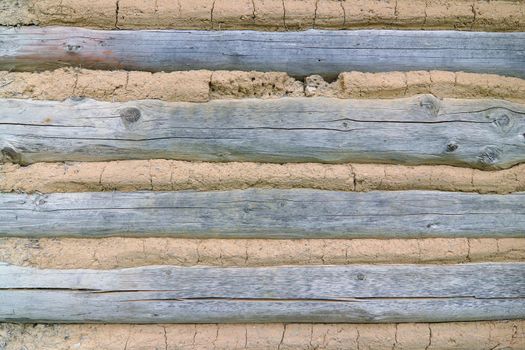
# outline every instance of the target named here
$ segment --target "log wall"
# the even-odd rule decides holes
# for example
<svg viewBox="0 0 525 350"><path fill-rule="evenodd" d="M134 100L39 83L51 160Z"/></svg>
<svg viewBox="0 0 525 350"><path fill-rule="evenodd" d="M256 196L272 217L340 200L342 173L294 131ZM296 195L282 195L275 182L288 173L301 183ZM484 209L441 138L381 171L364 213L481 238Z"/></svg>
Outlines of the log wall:
<svg viewBox="0 0 525 350"><path fill-rule="evenodd" d="M397 349L525 349L524 311L525 213L524 207L525 101L525 7L522 0L397 1L273 0L260 1L7 0L0 2L0 259L0 349Z"/></svg>

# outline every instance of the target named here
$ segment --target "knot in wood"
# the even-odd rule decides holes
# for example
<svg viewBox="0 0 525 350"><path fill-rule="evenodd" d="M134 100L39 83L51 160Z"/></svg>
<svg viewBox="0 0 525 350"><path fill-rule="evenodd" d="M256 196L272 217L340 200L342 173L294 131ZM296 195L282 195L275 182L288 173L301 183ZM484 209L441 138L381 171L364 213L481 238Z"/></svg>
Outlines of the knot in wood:
<svg viewBox="0 0 525 350"><path fill-rule="evenodd" d="M86 98L82 96L71 96L67 99L70 101L75 102L81 102L85 100Z"/></svg>
<svg viewBox="0 0 525 350"><path fill-rule="evenodd" d="M456 142L449 142L447 145L446 151L449 152L453 152L458 149L459 146L458 145Z"/></svg>
<svg viewBox="0 0 525 350"><path fill-rule="evenodd" d="M479 161L482 165L491 166L497 163L501 157L502 151L498 148L494 146L489 146L485 148L485 149L478 157Z"/></svg>
<svg viewBox="0 0 525 350"><path fill-rule="evenodd" d="M511 123L511 119L508 114L504 113L494 118L493 123L496 127L503 129L507 128Z"/></svg>
<svg viewBox="0 0 525 350"><path fill-rule="evenodd" d="M81 47L80 45L70 44L66 44L65 47L65 51L68 53L75 53L79 51L80 51Z"/></svg>
<svg viewBox="0 0 525 350"><path fill-rule="evenodd" d="M500 126L507 126L510 122L510 117L506 114L502 114L502 115L498 117L495 121L496 124Z"/></svg>
<svg viewBox="0 0 525 350"><path fill-rule="evenodd" d="M35 206L35 209L39 209L38 207L45 205L47 202L47 195L43 194L38 194L33 197L32 198L32 202Z"/></svg>
<svg viewBox="0 0 525 350"><path fill-rule="evenodd" d="M3 161L8 162L16 163L20 163L21 159L21 158L20 154L10 147L4 147L1 151Z"/></svg>
<svg viewBox="0 0 525 350"><path fill-rule="evenodd" d="M126 125L135 123L136 122L141 118L141 113L139 109L134 107L128 107L130 108L125 108L119 111L120 116Z"/></svg>
<svg viewBox="0 0 525 350"><path fill-rule="evenodd" d="M431 95L424 95L419 98L419 106L425 109L433 116L437 116L439 112L440 108L440 104L439 100L435 97Z"/></svg>

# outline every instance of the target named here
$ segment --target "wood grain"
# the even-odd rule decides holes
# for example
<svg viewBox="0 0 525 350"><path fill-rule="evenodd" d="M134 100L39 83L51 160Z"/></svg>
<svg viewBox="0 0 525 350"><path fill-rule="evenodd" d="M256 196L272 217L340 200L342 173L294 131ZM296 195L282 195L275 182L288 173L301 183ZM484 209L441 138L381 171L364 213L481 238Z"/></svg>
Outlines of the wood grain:
<svg viewBox="0 0 525 350"><path fill-rule="evenodd" d="M73 236L84 237L119 236L166 236L192 238L408 238L431 237L525 237L525 192L506 195L492 195L431 191L395 191L359 193L300 189L285 190L267 189L200 192L139 192L61 193L44 195L0 194L0 236L41 237Z"/></svg>
<svg viewBox="0 0 525 350"><path fill-rule="evenodd" d="M289 98L273 100L250 99L214 101L200 104L153 101L134 101L123 103L98 102L91 100L70 100L63 102L15 100L0 100L0 147L4 161L23 164L54 161L97 161L131 159L167 159L213 161L252 161L256 162L387 163L413 165L438 164L487 169L507 168L525 161L525 106L499 100L483 100L437 99L429 94L410 98L387 100L348 100L324 98Z"/></svg>
<svg viewBox="0 0 525 350"><path fill-rule="evenodd" d="M189 70L193 69L282 71L297 77L319 74L327 78L335 78L340 72L354 70L371 72L384 71L441 70L499 74L525 78L525 33L489 33L479 32L370 30L332 31L312 30L301 32L206 31L153 30L149 31L103 31L66 27L24 27L1 29L0 34L0 69L20 71L47 70L67 66L80 66L93 69L114 69L160 71Z"/></svg>
<svg viewBox="0 0 525 350"><path fill-rule="evenodd" d="M242 268L225 268L157 266L105 271L85 270L43 270L5 265L0 265L0 322L40 322L87 323L98 322L121 323L146 323L169 322L175 323L294 322L360 322L364 323L472 321L525 318L525 263L507 264L473 264L444 266L434 265L375 265Z"/></svg>

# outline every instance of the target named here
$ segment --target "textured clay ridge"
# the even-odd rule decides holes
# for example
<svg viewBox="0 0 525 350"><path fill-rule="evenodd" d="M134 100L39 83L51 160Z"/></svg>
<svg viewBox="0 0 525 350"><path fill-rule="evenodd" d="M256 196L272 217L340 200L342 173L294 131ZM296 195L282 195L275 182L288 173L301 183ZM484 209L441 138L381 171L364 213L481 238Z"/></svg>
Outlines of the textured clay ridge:
<svg viewBox="0 0 525 350"><path fill-rule="evenodd" d="M345 98L393 98L411 96L417 94L432 94L440 98L498 98L525 103L525 79L488 74L436 71L420 71L375 73L347 72L341 73L336 81L331 83L324 81L322 77L314 75L306 78L304 82L295 79L282 72L196 71L161 73L114 71L102 71L68 68L36 73L0 71L0 98L28 98L42 100L63 100L73 96L80 96L105 101L124 101L140 99L157 99L167 101L204 102L214 99L261 98L275 98L289 96L319 96Z"/></svg>
<svg viewBox="0 0 525 350"><path fill-rule="evenodd" d="M167 28L188 29L248 29L271 30L294 30L314 28L399 28L430 29L493 30L519 31L525 29L525 9L521 0L501 0L495 1L473 0L393 0L377 1L357 0L349 1L327 0L160 0L153 1L132 0L3 0L0 4L0 25L67 25L111 29Z"/></svg>
<svg viewBox="0 0 525 350"><path fill-rule="evenodd" d="M127 325L40 325L0 324L0 348L7 350L36 350L51 349L55 350L78 349L132 350L145 349L185 349L194 350L198 349L231 350L239 349L264 350L272 349L285 350L313 349L322 350L422 350L463 350L472 349L481 350L498 349L517 350L525 348L525 321L510 321L484 322L378 324L269 324L247 325L243 324Z"/></svg>
<svg viewBox="0 0 525 350"><path fill-rule="evenodd" d="M153 238L128 238L111 237L95 239L82 239L70 238L52 239L0 238L0 261L11 264L44 268L57 268L72 269L76 268L107 269L156 265L199 266L268 266L291 265L330 265L384 263L451 263L525 261L525 239L472 239L462 238L390 239L315 239L280 240L258 239L205 239Z"/></svg>
<svg viewBox="0 0 525 350"><path fill-rule="evenodd" d="M177 190L224 190L254 188L310 188L328 190L352 191L393 190L432 190L489 193L507 193L525 191L525 163L509 169L496 171L486 171L448 166L412 166L377 164L340 164L298 163L277 164L242 162L215 163L211 162L193 162L166 160L130 160L126 161L49 163L38 163L23 167L13 164L0 164L0 192L39 192L44 193L63 192L114 191L127 191L150 190L158 191Z"/></svg>

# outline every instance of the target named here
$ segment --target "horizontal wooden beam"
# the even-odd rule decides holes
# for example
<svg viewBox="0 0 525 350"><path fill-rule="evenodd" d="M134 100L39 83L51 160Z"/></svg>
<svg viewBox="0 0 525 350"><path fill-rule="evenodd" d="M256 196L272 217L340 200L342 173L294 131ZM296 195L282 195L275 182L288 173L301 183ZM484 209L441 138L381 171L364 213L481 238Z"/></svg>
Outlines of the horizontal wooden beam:
<svg viewBox="0 0 525 350"><path fill-rule="evenodd" d="M327 78L335 78L340 72L353 70L374 72L381 71L438 70L473 72L525 77L525 33L496 33L440 31L396 31L378 30L279 32L227 31L178 31L174 30L130 31L103 31L66 27L23 27L1 29L0 34L0 69L21 71L46 70L67 66L81 66L85 68L160 71L188 70L192 69L282 71L298 77L319 74Z"/></svg>
<svg viewBox="0 0 525 350"><path fill-rule="evenodd" d="M53 161L97 161L127 159L168 159L214 161L299 162L345 163L350 162L408 164L406 165L439 164L488 169L507 168L525 161L525 106L499 100L440 100L430 95L422 95L410 98L389 100L352 100L321 98L289 98L273 100L222 100L199 104L152 101L134 101L123 103L98 102L91 100L69 100L65 102L14 100L0 100L0 146L3 160L23 164Z"/></svg>
<svg viewBox="0 0 525 350"><path fill-rule="evenodd" d="M0 322L124 323L155 323L159 322L184 323L289 322L353 322L366 323L470 321L508 319L521 319L525 317L525 263L510 263L506 264L426 265L361 265L293 267L230 268L154 266L119 270L42 270L0 264Z"/></svg>
<svg viewBox="0 0 525 350"><path fill-rule="evenodd" d="M199 192L138 192L60 193L44 195L0 194L0 236L41 237L66 236L92 237L109 236L165 236L195 238L360 238L477 237L525 237L525 192L506 195L492 195L431 191L402 191L357 193L301 189L281 190L250 189L246 190Z"/></svg>

